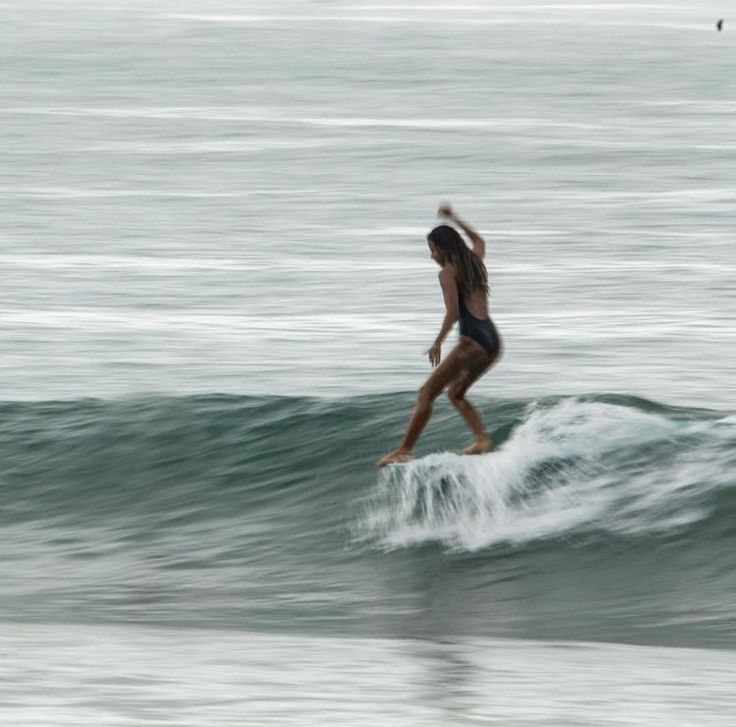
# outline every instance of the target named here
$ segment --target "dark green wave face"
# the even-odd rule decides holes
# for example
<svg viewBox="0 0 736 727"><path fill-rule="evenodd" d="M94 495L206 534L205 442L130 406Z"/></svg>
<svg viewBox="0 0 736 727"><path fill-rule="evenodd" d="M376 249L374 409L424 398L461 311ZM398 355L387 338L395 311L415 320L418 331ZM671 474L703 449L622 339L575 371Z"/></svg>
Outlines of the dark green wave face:
<svg viewBox="0 0 736 727"><path fill-rule="evenodd" d="M13 619L126 621L372 635L474 634L735 646L736 557L732 547L736 504L736 417L712 411L670 408L630 397L608 396L488 402L480 406L498 447L492 454L474 457L458 455L468 436L450 406L440 403L413 462L378 470L374 460L398 442L414 397L400 394L336 400L215 396L2 404L0 408L0 464L2 539L0 617Z"/></svg>

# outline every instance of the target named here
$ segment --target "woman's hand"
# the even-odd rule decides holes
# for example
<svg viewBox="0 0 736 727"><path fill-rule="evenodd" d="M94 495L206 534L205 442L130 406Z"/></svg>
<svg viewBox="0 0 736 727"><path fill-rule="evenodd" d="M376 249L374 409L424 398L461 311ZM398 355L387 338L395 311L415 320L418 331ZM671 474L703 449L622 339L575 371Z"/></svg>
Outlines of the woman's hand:
<svg viewBox="0 0 736 727"><path fill-rule="evenodd" d="M426 352L429 358L430 363L433 367L439 365L441 358L441 345L442 344L435 342L430 349Z"/></svg>
<svg viewBox="0 0 736 727"><path fill-rule="evenodd" d="M443 203L439 205L438 213L438 217L442 218L443 217L452 221L455 215L450 203Z"/></svg>

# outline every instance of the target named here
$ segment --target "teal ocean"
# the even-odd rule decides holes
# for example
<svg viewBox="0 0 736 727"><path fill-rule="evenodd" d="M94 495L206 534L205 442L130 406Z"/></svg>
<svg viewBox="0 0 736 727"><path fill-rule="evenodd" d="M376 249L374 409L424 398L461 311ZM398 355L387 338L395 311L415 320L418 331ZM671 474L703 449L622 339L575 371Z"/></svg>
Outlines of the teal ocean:
<svg viewBox="0 0 736 727"><path fill-rule="evenodd" d="M678 700L724 726L733 712L735 567L734 556L736 417L714 410L670 407L635 398L610 395L482 402L480 409L493 426L497 452L473 458L456 454L466 435L449 405L439 406L419 460L375 473L375 451L387 448L401 427L413 396L390 394L343 399L211 396L4 404L0 432L3 484L0 637L10 658L3 665L12 698L1 707L12 724L70 724L82 718L100 724L208 724L219 713L227 724L368 723L378 708L361 697L368 688L379 696L389 724L446 724L467 715L506 715L511 724L575 724L575 714L603 725L600 707L587 704L589 691L600 690L603 704L629 699L619 724L636 724L642 709L654 723L696 724L679 718ZM47 699L53 711L45 718L33 694L48 680L60 683ZM631 698L632 668L644 686ZM540 719L524 722L523 713L534 704ZM508 702L494 690L508 687L518 694ZM397 682L412 693L395 696Z"/></svg>
<svg viewBox="0 0 736 727"><path fill-rule="evenodd" d="M4 467L4 559L2 617L13 619L138 623L366 636L442 637L457 634L613 641L736 648L736 620L733 615L736 418L702 410L668 408L640 400L611 396L485 403L498 451L474 458L443 450L375 474L375 448L387 448L411 404L410 395L364 397L329 402L319 399L211 397L3 405L0 452ZM449 407L440 409L425 446L431 450L467 437Z"/></svg>
<svg viewBox="0 0 736 727"><path fill-rule="evenodd" d="M437 2L200 0L149 2L0 1L4 32L0 94L0 262L4 274L0 311L0 724L14 727L274 725L588 727L731 727L736 709L736 393L732 358L735 345L736 22L721 2ZM504 339L505 357L470 392L498 446L489 456L462 457L469 435L449 402L440 399L412 463L377 471L374 460L397 443L429 366L425 354L442 322L442 297L424 239L443 199L487 237L492 315Z"/></svg>

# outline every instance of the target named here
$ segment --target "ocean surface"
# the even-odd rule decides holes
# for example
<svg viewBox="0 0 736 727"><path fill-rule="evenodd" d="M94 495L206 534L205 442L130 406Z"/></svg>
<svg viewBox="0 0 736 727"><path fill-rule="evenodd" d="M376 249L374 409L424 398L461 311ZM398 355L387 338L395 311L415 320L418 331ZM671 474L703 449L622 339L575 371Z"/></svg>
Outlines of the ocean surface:
<svg viewBox="0 0 736 727"><path fill-rule="evenodd" d="M732 727L736 719L736 253L736 22L723 1L573 2L478 0L468 3L303 0L299 2L3 0L0 4L0 169L0 723L5 727L207 727L218 725L601 727ZM498 449L474 459L458 454L470 436L449 402L440 399L412 463L378 471L374 461L400 440L416 391L430 371L425 353L442 323L443 301L424 239L445 199L487 238L492 315L504 339L505 357L471 392Z"/></svg>

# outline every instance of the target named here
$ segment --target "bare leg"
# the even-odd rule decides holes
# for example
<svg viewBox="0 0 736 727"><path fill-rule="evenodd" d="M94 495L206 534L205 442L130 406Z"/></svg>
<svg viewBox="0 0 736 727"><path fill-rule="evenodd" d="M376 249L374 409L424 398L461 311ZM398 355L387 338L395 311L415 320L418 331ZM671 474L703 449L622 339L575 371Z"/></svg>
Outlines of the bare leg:
<svg viewBox="0 0 736 727"><path fill-rule="evenodd" d="M473 444L462 451L467 454L478 454L490 451L493 447L493 442L491 437L487 433L477 410L473 407L467 399L463 398L453 398L451 395L451 401L461 414L474 434L475 438Z"/></svg>
<svg viewBox="0 0 736 727"><path fill-rule="evenodd" d="M381 466L398 462L405 462L411 460L411 451L431 415L433 406L433 399L424 387L420 390L415 407L409 421L406 433L399 447L378 460L378 465Z"/></svg>
<svg viewBox="0 0 736 727"><path fill-rule="evenodd" d="M398 462L404 462L411 459L411 451L431 416L434 401L443 390L449 381L457 377L466 365L468 346L461 343L455 348L435 370L420 390L414 410L410 418L405 436L398 448L380 458L377 464L381 466Z"/></svg>
<svg viewBox="0 0 736 727"><path fill-rule="evenodd" d="M399 449L407 451L411 451L431 416L434 400L439 393L434 394L425 387L420 390L415 407L409 421L405 435Z"/></svg>
<svg viewBox="0 0 736 727"><path fill-rule="evenodd" d="M493 450L493 439L488 435L478 412L465 397L467 391L473 383L495 363L497 356L491 357L479 346L473 341L474 351L471 364L448 389L448 395L452 403L463 417L474 435L474 442L462 451L466 454L479 454Z"/></svg>

